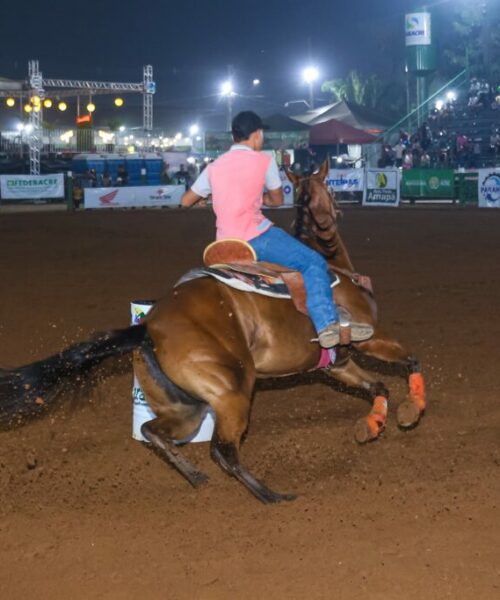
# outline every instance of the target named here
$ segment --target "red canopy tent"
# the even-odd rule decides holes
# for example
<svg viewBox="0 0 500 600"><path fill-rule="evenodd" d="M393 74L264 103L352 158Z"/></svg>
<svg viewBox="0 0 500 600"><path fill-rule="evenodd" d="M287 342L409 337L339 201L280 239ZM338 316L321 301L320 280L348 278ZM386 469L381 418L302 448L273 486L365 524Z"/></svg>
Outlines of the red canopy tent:
<svg viewBox="0 0 500 600"><path fill-rule="evenodd" d="M373 143L376 137L366 132L353 127L335 119L330 120L320 123L311 127L309 137L310 145L357 144L366 144Z"/></svg>

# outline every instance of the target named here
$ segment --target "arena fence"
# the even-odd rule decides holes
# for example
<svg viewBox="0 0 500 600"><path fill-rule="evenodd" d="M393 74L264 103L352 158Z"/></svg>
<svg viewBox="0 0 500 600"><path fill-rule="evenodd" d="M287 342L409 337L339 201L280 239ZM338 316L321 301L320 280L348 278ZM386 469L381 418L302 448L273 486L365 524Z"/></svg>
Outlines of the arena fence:
<svg viewBox="0 0 500 600"><path fill-rule="evenodd" d="M500 208L500 167L467 171L446 169L414 169L402 171L395 168L383 169L362 168L358 169L330 169L327 181L338 202L360 203L366 206L399 206L401 199L415 203L419 201L450 202L461 204L475 204L481 207ZM81 185L74 185L73 173L69 172L37 176L21 175L0 175L0 204L14 204L24 202L66 202L69 211L78 208L126 208L178 206L185 186L132 186L83 189ZM286 192L285 208L294 205L292 186L287 180L283 182L290 187Z"/></svg>

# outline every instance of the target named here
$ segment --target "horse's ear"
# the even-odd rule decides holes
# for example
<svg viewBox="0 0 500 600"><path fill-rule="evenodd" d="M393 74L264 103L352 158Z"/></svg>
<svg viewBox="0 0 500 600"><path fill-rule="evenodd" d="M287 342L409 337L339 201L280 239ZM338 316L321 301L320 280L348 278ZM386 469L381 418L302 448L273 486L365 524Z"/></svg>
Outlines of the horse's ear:
<svg viewBox="0 0 500 600"><path fill-rule="evenodd" d="M290 169L286 169L285 172L287 177L291 182L296 189L298 187L300 178L294 173Z"/></svg>
<svg viewBox="0 0 500 600"><path fill-rule="evenodd" d="M322 164L319 170L318 174L318 178L319 178L323 181L326 179L329 173L329 161L327 157Z"/></svg>

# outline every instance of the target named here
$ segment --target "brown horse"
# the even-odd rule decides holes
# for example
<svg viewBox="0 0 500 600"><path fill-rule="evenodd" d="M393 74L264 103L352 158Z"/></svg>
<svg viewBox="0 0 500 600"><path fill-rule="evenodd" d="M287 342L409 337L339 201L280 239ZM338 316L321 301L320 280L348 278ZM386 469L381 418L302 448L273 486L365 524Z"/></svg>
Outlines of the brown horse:
<svg viewBox="0 0 500 600"><path fill-rule="evenodd" d="M208 407L212 408L216 417L216 425L210 448L212 459L226 472L237 479L262 502L276 502L294 497L273 492L241 465L239 458L240 443L247 428L253 390L257 378L268 378L309 371L318 365L320 354L319 344L310 342L316 336L310 319L297 311L291 301L236 290L206 276L179 285L157 303L140 325L107 333L91 341L75 345L55 356L12 371L0 371L0 420L7 424L14 424L24 416L43 411L55 397L60 383L75 374L82 375L106 358L134 351L134 370L157 418L143 425L142 432L157 451L195 487L208 479L182 456L174 442L187 439L198 429ZM328 167L325 162L319 173L300 179L290 176L297 188L300 208L296 226L299 237L323 254L341 279L335 290L335 301L348 309L355 321L373 323L376 332L372 339L349 347L339 347L338 360L326 370L329 375L348 386L361 388L372 400L372 412L356 424L356 438L361 442L376 438L385 426L388 392L384 385L358 366L351 357L351 350L402 365L409 379L409 399L398 409L398 423L405 428L416 425L425 407L423 381L418 364L399 343L381 333L376 320L376 305L371 293L357 285L353 266L337 230L335 204L324 183Z"/></svg>

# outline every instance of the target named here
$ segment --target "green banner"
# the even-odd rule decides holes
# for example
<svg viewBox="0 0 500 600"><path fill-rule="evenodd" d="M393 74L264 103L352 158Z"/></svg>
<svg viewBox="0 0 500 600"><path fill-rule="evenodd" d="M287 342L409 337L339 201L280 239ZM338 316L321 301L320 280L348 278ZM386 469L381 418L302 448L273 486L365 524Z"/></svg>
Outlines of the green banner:
<svg viewBox="0 0 500 600"><path fill-rule="evenodd" d="M455 196L454 181L454 171L445 169L412 169L402 172L401 195L404 198L442 198L453 199Z"/></svg>

